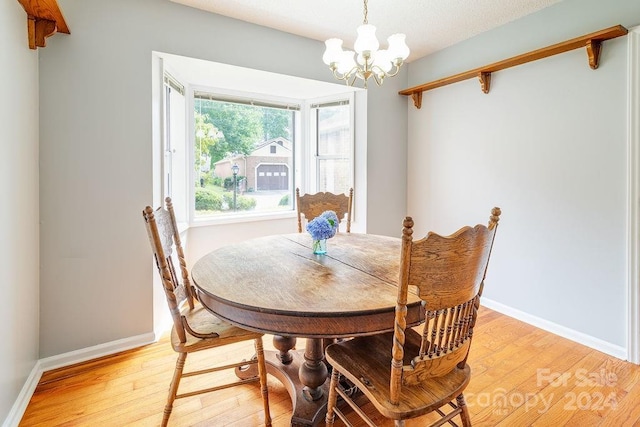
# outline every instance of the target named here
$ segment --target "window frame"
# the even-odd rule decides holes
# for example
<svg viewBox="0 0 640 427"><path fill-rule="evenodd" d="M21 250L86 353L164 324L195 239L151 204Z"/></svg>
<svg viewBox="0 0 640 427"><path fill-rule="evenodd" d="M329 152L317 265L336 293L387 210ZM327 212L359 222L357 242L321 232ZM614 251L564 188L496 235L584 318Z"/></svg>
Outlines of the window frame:
<svg viewBox="0 0 640 427"><path fill-rule="evenodd" d="M350 108L350 145L349 149L350 163L350 187L353 187L355 164L355 99L353 91L347 91L339 94L302 100L285 97L232 90L199 85L186 85L187 143L188 144L185 169L187 175L187 183L195 182L195 146L196 142L195 129L195 93L209 93L213 96L227 99L231 102L235 99L242 100L250 104L253 99L257 103L265 103L285 106L290 105L299 106L298 116L294 124L294 134L292 143L293 153L293 168L289 172L292 184L291 192L292 202L292 209L285 211L259 212L252 211L232 213L212 216L196 217L195 210L195 185L188 185L187 206L189 228L193 227L288 218L296 217L295 195L295 188L299 187L303 192L317 193L318 156L313 154L314 150L311 140L311 110L313 105L329 103L340 101L348 101ZM317 174L315 178L311 179L311 173Z"/></svg>
<svg viewBox="0 0 640 427"><path fill-rule="evenodd" d="M349 183L346 190L354 187L355 175L355 145L356 141L355 134L356 123L355 118L355 96L354 92L348 92L346 93L338 94L311 99L307 101L305 107L308 111L309 115L308 123L309 127L309 146L312 151L312 155L307 155L306 160L311 163L306 166L309 173L309 185L304 186L306 192L316 193L320 191L319 180L320 182L320 162L325 159L340 159L343 155L319 155L319 148L318 128L317 117L317 111L314 118L312 111L318 107L348 104L350 108L349 113L349 130L350 128L348 158L350 159L349 176Z"/></svg>
<svg viewBox="0 0 640 427"><path fill-rule="evenodd" d="M188 227L189 221L186 205L188 201L186 175L183 169L188 163L189 148L186 134L188 125L186 116L187 102L187 85L184 84L176 71L169 67L162 61L160 66L161 72L161 78L162 120L161 145L160 149L161 155L160 167L161 177L161 199L163 204L166 197L171 197L174 205L178 228L182 230ZM181 97L182 111L172 106L173 93ZM177 118L180 123L182 133L181 137L172 130L172 121L174 124ZM185 164L179 162L181 156ZM182 193L177 195L173 193Z"/></svg>

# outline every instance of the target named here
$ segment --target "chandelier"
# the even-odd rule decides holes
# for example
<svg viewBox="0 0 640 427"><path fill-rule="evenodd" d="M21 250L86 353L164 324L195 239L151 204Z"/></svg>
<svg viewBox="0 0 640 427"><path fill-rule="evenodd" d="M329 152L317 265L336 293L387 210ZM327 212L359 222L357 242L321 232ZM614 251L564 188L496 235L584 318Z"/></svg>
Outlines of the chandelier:
<svg viewBox="0 0 640 427"><path fill-rule="evenodd" d="M324 63L328 65L336 79L345 81L349 86L353 86L357 79L363 80L364 88L367 88L367 82L372 76L379 87L386 77L392 77L398 74L400 68L410 52L405 42L405 34L395 34L388 37L388 49L379 50L379 43L375 35L376 27L368 23L368 15L367 0L364 0L364 16L363 25L359 26L357 30L358 36L354 45L355 52L342 49L343 39L332 38L325 41L326 48L323 58ZM354 60L354 54L358 55Z"/></svg>

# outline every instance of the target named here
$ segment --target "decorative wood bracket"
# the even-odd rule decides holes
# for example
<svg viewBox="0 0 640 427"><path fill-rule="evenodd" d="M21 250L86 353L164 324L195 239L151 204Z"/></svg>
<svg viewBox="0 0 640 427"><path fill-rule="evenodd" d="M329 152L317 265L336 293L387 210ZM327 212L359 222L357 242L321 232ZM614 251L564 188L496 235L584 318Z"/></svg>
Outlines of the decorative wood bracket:
<svg viewBox="0 0 640 427"><path fill-rule="evenodd" d="M601 50L602 41L598 40L587 40L586 45L587 53L590 67L594 70L598 68Z"/></svg>
<svg viewBox="0 0 640 427"><path fill-rule="evenodd" d="M69 29L59 8L56 0L18 0L23 7L27 14L28 43L30 49L34 49L46 46L46 38L58 32L70 34Z"/></svg>
<svg viewBox="0 0 640 427"><path fill-rule="evenodd" d="M422 108L421 107L422 97L422 93L421 91L419 92L415 92L411 94L414 104L414 106L418 109Z"/></svg>
<svg viewBox="0 0 640 427"><path fill-rule="evenodd" d="M604 41L625 35L629 32L625 27L618 25L606 29L533 51L482 67L437 80L400 91L399 95L412 96L416 109L421 107L421 96L422 92L472 78L477 77L480 82L481 88L484 93L490 93L491 73L540 59L586 46L589 64L592 69L598 69L603 40Z"/></svg>
<svg viewBox="0 0 640 427"><path fill-rule="evenodd" d="M40 19L33 16L29 15L27 20L28 30L28 40L30 49L35 49L38 47L46 47L46 42L45 38L53 35L56 31L57 26L55 21L44 19Z"/></svg>
<svg viewBox="0 0 640 427"><path fill-rule="evenodd" d="M483 72L485 71L478 73L478 77L481 85L481 89L485 94L489 93L490 87L491 77L491 73L489 72Z"/></svg>

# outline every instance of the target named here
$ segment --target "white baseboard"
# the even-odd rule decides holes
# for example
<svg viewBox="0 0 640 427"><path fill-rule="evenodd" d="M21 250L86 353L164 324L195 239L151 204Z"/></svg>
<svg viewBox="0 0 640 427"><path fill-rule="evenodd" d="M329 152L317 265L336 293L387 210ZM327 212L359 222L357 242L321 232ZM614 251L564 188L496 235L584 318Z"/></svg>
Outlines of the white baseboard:
<svg viewBox="0 0 640 427"><path fill-rule="evenodd" d="M78 350L38 360L43 372L98 358L152 343L157 341L157 336L153 333L148 333L110 342L91 347Z"/></svg>
<svg viewBox="0 0 640 427"><path fill-rule="evenodd" d="M21 421L22 417L43 373L42 369L40 367L40 362L37 361L21 390L14 404L10 410L1 427L17 427Z"/></svg>
<svg viewBox="0 0 640 427"><path fill-rule="evenodd" d="M37 361L19 394L7 417L2 424L2 427L17 427L19 424L30 400L44 372L101 357L106 356L152 343L157 341L159 337L152 333L144 334L115 341L46 358Z"/></svg>
<svg viewBox="0 0 640 427"><path fill-rule="evenodd" d="M622 360L627 360L627 349L621 346L615 345L605 341L572 329L557 324L505 305L490 299L482 297L481 301L481 305L539 328L602 352Z"/></svg>

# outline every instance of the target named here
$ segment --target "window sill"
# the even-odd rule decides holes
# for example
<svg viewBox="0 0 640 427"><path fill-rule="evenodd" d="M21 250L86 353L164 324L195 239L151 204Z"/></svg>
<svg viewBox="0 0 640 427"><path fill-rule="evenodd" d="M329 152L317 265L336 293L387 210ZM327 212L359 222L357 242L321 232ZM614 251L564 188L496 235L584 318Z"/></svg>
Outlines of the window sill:
<svg viewBox="0 0 640 427"><path fill-rule="evenodd" d="M177 223L178 233L181 234L185 232L185 231L189 229L189 224L185 222L179 222Z"/></svg>
<svg viewBox="0 0 640 427"><path fill-rule="evenodd" d="M201 227L206 226L230 224L277 220L284 219L294 219L297 215L296 211L289 211L285 212L253 213L237 214L212 217L207 217L194 220L190 223L190 227Z"/></svg>

